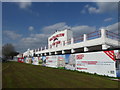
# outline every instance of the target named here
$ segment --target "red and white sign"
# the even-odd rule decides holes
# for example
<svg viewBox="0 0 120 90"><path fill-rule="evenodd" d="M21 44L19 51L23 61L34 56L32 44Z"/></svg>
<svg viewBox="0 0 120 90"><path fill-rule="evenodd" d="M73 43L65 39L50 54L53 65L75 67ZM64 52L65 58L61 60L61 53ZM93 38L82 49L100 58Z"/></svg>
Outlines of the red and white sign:
<svg viewBox="0 0 120 90"><path fill-rule="evenodd" d="M63 43L68 40L72 38L73 36L72 32L69 30L64 30L62 31L58 31L53 34L53 35L48 38L48 44L49 48L52 48L62 46Z"/></svg>
<svg viewBox="0 0 120 90"><path fill-rule="evenodd" d="M105 75L109 76L116 77L116 71L115 64L114 51L103 51L99 52L93 52L85 53L75 54L76 66L76 70L81 71L92 73L96 73L100 75Z"/></svg>
<svg viewBox="0 0 120 90"><path fill-rule="evenodd" d="M24 63L24 58L22 57L20 58L18 58L18 62Z"/></svg>
<svg viewBox="0 0 120 90"><path fill-rule="evenodd" d="M63 37L64 35L64 33L59 33L61 34L58 34L49 39L49 41L54 40L59 37Z"/></svg>
<svg viewBox="0 0 120 90"><path fill-rule="evenodd" d="M56 55L52 56L46 56L46 66L49 67L57 67L57 64L58 56Z"/></svg>

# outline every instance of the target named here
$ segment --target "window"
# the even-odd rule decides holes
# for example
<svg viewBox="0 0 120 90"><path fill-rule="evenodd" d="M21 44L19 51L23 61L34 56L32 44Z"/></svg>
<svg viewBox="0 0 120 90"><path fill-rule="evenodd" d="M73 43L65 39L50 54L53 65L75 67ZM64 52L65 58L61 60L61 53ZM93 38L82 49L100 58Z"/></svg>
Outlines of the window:
<svg viewBox="0 0 120 90"><path fill-rule="evenodd" d="M114 74L114 71L110 71L111 74Z"/></svg>

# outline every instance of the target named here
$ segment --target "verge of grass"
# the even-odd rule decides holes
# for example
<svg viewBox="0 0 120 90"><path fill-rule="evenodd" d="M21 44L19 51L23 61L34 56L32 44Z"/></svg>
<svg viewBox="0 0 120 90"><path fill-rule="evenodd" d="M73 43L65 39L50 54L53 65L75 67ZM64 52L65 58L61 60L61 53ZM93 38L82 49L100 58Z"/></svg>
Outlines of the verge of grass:
<svg viewBox="0 0 120 90"><path fill-rule="evenodd" d="M69 70L65 70L60 68L54 68L39 66L30 64L14 62L8 62L4 64L3 63L3 67L10 65L8 69L3 70L3 88L118 88L118 83L117 81L113 81L108 79L109 77L98 75L93 75L89 73L82 72Z"/></svg>

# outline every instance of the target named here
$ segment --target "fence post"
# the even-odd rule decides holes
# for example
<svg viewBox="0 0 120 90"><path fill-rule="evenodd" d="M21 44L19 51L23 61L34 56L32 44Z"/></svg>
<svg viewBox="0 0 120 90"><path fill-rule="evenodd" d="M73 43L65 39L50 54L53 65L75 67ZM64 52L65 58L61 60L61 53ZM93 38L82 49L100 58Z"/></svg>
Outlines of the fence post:
<svg viewBox="0 0 120 90"><path fill-rule="evenodd" d="M46 51L46 47L45 45L45 49Z"/></svg>
<svg viewBox="0 0 120 90"><path fill-rule="evenodd" d="M45 56L48 54L44 53Z"/></svg>
<svg viewBox="0 0 120 90"><path fill-rule="evenodd" d="M71 53L74 53L76 51L73 49L71 49Z"/></svg>
<svg viewBox="0 0 120 90"><path fill-rule="evenodd" d="M86 47L84 47L84 52L88 51L88 48Z"/></svg>
<svg viewBox="0 0 120 90"><path fill-rule="evenodd" d="M106 37L106 30L105 29L101 29L101 38L105 39Z"/></svg>
<svg viewBox="0 0 120 90"><path fill-rule="evenodd" d="M87 35L86 34L82 35L85 37L83 38L84 40L82 41L86 42L87 40ZM88 51L88 49L85 45L84 50L84 52Z"/></svg>
<svg viewBox="0 0 120 90"><path fill-rule="evenodd" d="M65 52L66 51L62 50L62 54L65 54Z"/></svg>
<svg viewBox="0 0 120 90"><path fill-rule="evenodd" d="M41 50L42 52L42 48L41 46Z"/></svg>
<svg viewBox="0 0 120 90"><path fill-rule="evenodd" d="M74 44L74 38L72 36L71 40L71 44Z"/></svg>
<svg viewBox="0 0 120 90"><path fill-rule="evenodd" d="M51 55L51 52L49 52L49 55Z"/></svg>
<svg viewBox="0 0 120 90"><path fill-rule="evenodd" d="M55 56L57 53L57 51L55 51Z"/></svg>
<svg viewBox="0 0 120 90"><path fill-rule="evenodd" d="M42 52L41 55L42 57Z"/></svg>
<svg viewBox="0 0 120 90"><path fill-rule="evenodd" d="M105 44L107 42L105 40L107 36L106 35L106 30L105 29L101 29L101 36L103 44L102 45L102 50L105 50L109 48L111 46L109 46Z"/></svg>
<svg viewBox="0 0 120 90"><path fill-rule="evenodd" d="M87 35L85 33L83 36L84 41L83 39L84 42L87 41Z"/></svg>

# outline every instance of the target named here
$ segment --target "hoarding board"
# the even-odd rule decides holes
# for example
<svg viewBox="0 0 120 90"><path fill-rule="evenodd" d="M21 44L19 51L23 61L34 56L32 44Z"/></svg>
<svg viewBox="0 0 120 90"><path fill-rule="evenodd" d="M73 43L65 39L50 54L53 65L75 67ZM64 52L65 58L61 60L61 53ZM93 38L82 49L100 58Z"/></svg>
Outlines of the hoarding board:
<svg viewBox="0 0 120 90"><path fill-rule="evenodd" d="M116 63L116 71L117 77L120 77L120 50L114 50L114 52Z"/></svg>
<svg viewBox="0 0 120 90"><path fill-rule="evenodd" d="M33 63L31 64L35 65L39 65L39 62L38 57L33 57L32 60Z"/></svg>
<svg viewBox="0 0 120 90"><path fill-rule="evenodd" d="M57 67L65 67L65 55L57 55Z"/></svg>
<svg viewBox="0 0 120 90"><path fill-rule="evenodd" d="M28 63L32 63L32 58L26 57L26 58L25 62Z"/></svg>
<svg viewBox="0 0 120 90"><path fill-rule="evenodd" d="M42 57L38 57L38 61L39 65L42 65L43 62Z"/></svg>
<svg viewBox="0 0 120 90"><path fill-rule="evenodd" d="M65 62L66 58L65 55L54 55L50 56L46 56L46 66L51 67L57 67L55 68L65 67Z"/></svg>
<svg viewBox="0 0 120 90"><path fill-rule="evenodd" d="M56 55L52 56L46 56L46 66L49 67L53 67L57 68L57 64L58 56Z"/></svg>
<svg viewBox="0 0 120 90"><path fill-rule="evenodd" d="M66 62L65 67L65 69L74 70L75 70L75 63L76 65L75 55L73 54L66 54L65 57L66 61L65 59Z"/></svg>
<svg viewBox="0 0 120 90"><path fill-rule="evenodd" d="M92 73L96 73L100 75L104 75L109 76L116 77L116 71L115 62L116 64L114 56L114 52L113 50L111 51L105 51L97 52L83 53L75 54L76 66L76 70L81 71Z"/></svg>
<svg viewBox="0 0 120 90"><path fill-rule="evenodd" d="M24 62L24 58L23 57L19 57L21 58L18 58L18 62L24 63L22 62Z"/></svg>
<svg viewBox="0 0 120 90"><path fill-rule="evenodd" d="M41 58L42 62L42 66L46 66L46 56L42 56Z"/></svg>
<svg viewBox="0 0 120 90"><path fill-rule="evenodd" d="M115 59L118 60L120 60L120 50L114 50Z"/></svg>

